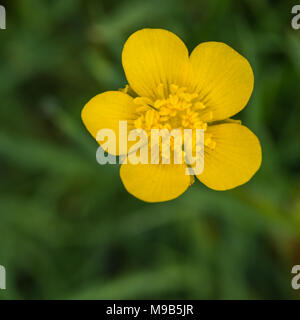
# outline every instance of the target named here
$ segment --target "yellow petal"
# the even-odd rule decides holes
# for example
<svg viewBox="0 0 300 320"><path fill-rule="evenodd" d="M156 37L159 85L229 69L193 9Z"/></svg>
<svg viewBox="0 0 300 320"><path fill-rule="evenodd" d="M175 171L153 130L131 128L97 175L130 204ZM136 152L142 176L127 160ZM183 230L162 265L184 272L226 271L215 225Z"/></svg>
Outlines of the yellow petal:
<svg viewBox="0 0 300 320"><path fill-rule="evenodd" d="M191 66L191 76L190 85L192 89L200 93L200 97L203 104L207 107L203 111L204 120L209 121L223 120L234 115L243 109L248 102L252 92L254 83L254 78L251 66L247 60L237 52L226 44L218 42L206 42L197 46L193 51L190 58Z"/></svg>
<svg viewBox="0 0 300 320"><path fill-rule="evenodd" d="M213 150L207 147L204 150L204 172L196 177L207 186L212 189L219 190L225 190L233 188L246 183L254 175L261 165L261 157L262 159L260 143L255 134L243 125L226 123L228 124L222 124L209 126L206 132L212 135L212 139L216 144Z"/></svg>
<svg viewBox="0 0 300 320"><path fill-rule="evenodd" d="M134 121L136 117L135 113L137 105L133 103L133 98L123 92L117 91L109 91L100 94L91 99L84 107L81 114L83 123L94 138L96 138L100 129L110 129L114 131L116 136L116 155L118 155L119 145L119 121L127 121L127 133L134 128ZM130 144L128 142L128 150ZM127 136L122 138L127 139Z"/></svg>
<svg viewBox="0 0 300 320"><path fill-rule="evenodd" d="M186 165L172 164L141 164L133 165L129 163L127 164L123 164L120 169L120 177L127 191L138 199L148 202L161 202L170 200L176 198L186 191L191 183L191 176L185 174Z"/></svg>
<svg viewBox="0 0 300 320"><path fill-rule="evenodd" d="M184 43L174 34L166 30L158 29L142 29L131 35L126 42L122 54L122 60L123 66L128 82L135 92L140 96L145 96L154 99L158 97L159 93L165 91L167 86L173 84L183 86L188 71L189 61L188 51Z"/></svg>

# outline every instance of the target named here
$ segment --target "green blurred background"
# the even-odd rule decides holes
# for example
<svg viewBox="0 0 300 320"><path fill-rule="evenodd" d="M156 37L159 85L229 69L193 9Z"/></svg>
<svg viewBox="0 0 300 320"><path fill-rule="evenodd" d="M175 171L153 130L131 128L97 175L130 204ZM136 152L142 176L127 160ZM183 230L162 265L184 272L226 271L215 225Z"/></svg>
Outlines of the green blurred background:
<svg viewBox="0 0 300 320"><path fill-rule="evenodd" d="M296 31L291 28L291 9L295 2L284 1L250 0L246 1L222 0L209 1L183 0L120 1L112 0L13 0L0 2L7 9L7 30L0 30L0 95L1 99L0 122L0 262L7 269L7 291L0 291L1 299L174 299L298 299L300 291L291 289L291 267L300 263L300 135L299 131L300 111L300 30ZM214 192L197 182L184 195L170 202L155 204L143 203L127 193L121 183L117 166L99 166L95 158L97 145L82 125L80 113L85 103L98 93L123 87L126 83L121 63L121 48L129 34L144 27L156 27L171 30L180 36L191 50L200 42L212 40L226 42L247 58L253 66L255 77L255 89L249 104L237 117L257 134L262 144L263 162L261 169L248 184L228 192Z"/></svg>

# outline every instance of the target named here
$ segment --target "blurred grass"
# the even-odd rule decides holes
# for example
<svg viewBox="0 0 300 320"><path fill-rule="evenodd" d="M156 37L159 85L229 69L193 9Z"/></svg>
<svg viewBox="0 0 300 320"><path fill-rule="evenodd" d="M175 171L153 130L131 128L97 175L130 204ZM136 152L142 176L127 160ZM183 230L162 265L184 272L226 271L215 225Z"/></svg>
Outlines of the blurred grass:
<svg viewBox="0 0 300 320"><path fill-rule="evenodd" d="M1 1L7 10L7 30L1 32L0 68L1 72L0 93L2 106L0 110L0 264L7 268L7 291L0 291L1 299L40 299L171 298L212 299L299 298L299 293L290 289L291 267L300 263L300 186L299 182L300 136L299 132L300 32L290 28L292 2L258 0L238 1L154 0L150 1L80 0L51 1L43 0ZM80 112L84 104L97 93L121 87L126 83L120 60L123 43L130 34L143 27L158 27L168 29L178 34L186 43L190 50L201 42L211 40L226 42L248 58L253 67L256 81L254 93L247 107L237 116L259 136L263 150L263 164L258 174L246 185L228 192L214 192L197 183L181 197L171 202L159 204L145 204L127 194L121 184L118 174L118 166L98 166L95 160L96 144L85 130L80 119Z"/></svg>

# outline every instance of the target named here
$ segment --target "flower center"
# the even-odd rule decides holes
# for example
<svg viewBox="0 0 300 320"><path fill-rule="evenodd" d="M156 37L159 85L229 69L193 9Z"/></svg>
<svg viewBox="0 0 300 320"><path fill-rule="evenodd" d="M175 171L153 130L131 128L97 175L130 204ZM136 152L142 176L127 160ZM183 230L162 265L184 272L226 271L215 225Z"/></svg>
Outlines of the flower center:
<svg viewBox="0 0 300 320"><path fill-rule="evenodd" d="M133 100L138 105L137 110L137 117L134 122L135 128L145 130L150 137L151 129L167 129L171 131L174 129L178 129L182 131L185 129L201 129L206 131L208 124L201 119L201 112L207 107L200 101L199 94L188 92L186 87L179 87L175 84L171 84L167 94L165 93L166 89L161 83L157 89L159 98L154 101L146 97L138 97ZM216 144L211 135L205 132L204 137L204 142L207 147L214 149ZM212 118L212 112L210 112L210 118Z"/></svg>

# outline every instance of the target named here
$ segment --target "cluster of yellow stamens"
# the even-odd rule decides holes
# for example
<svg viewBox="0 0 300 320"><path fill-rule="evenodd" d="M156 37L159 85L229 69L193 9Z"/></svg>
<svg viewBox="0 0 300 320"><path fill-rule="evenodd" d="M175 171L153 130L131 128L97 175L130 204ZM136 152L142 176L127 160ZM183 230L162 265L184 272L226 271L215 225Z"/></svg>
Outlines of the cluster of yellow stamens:
<svg viewBox="0 0 300 320"><path fill-rule="evenodd" d="M162 148L162 145L159 141L159 161L173 158L174 154L180 152L180 158L185 159L186 155L184 145L183 145L186 140L184 129L192 129L192 147L193 153L196 151L196 129L202 129L204 132L204 146L214 150L216 144L211 134L207 132L208 123L202 119L205 112L205 119L207 119L207 112L210 119L214 118L212 112L208 111L206 106L200 98L198 93L190 92L184 87L180 87L172 83L168 88L161 84L157 87L155 100L147 97L135 97L133 101L136 105L136 117L134 121L134 127L137 129L143 129L147 134L151 138L151 129L157 129L162 130L167 128L167 132L160 139L168 138L173 129L179 129L182 135L181 144L175 148L173 136L170 137L170 148L171 154ZM136 96L128 84L122 91L132 96ZM153 145L152 141L148 139L149 151Z"/></svg>
<svg viewBox="0 0 300 320"><path fill-rule="evenodd" d="M145 130L150 135L151 129L167 129L170 131L173 129L178 129L182 131L185 129L201 129L205 131L207 130L207 123L201 119L201 111L207 107L199 100L199 95L196 93L189 93L185 87L178 87L177 85L171 84L167 94L166 89L161 83L157 88L158 98L154 101L146 97L138 97L133 100L138 106L136 110L137 114L137 118L134 122L135 128ZM214 149L216 144L211 135L205 132L204 139L205 146ZM210 111L210 118L212 118L212 114Z"/></svg>

